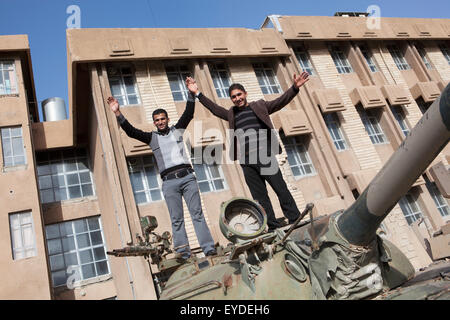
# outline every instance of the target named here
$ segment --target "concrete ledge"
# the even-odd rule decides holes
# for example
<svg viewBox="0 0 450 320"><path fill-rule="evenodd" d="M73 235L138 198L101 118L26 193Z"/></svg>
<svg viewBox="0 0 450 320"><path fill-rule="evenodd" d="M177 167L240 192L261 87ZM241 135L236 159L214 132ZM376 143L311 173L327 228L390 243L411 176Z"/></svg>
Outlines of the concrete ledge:
<svg viewBox="0 0 450 320"><path fill-rule="evenodd" d="M56 148L69 147L74 147L74 142L73 125L72 120L68 119L66 120L55 121L47 122L38 122L32 124L33 139L34 149L38 151Z"/></svg>

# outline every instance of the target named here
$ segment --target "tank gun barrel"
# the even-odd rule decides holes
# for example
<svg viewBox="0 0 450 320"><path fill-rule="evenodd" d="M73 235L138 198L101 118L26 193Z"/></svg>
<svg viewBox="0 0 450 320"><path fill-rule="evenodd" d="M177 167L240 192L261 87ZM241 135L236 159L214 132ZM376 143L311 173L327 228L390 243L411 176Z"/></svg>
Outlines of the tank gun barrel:
<svg viewBox="0 0 450 320"><path fill-rule="evenodd" d="M355 245L367 245L373 240L376 231L380 224L403 195L407 193L413 184L446 145L450 137L450 85L447 85L440 96L433 103L390 158L355 202L338 217L337 224L340 231L346 240Z"/></svg>
<svg viewBox="0 0 450 320"><path fill-rule="evenodd" d="M122 249L115 249L112 251L108 251L107 253L108 255L112 255L117 257L134 256L147 256L157 251L153 248L152 247L140 246L130 246Z"/></svg>

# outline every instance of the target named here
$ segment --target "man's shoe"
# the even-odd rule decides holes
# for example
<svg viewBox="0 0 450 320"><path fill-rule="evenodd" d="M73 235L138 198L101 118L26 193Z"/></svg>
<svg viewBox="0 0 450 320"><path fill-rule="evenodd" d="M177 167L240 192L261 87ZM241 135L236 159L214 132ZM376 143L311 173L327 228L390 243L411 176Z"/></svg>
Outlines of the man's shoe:
<svg viewBox="0 0 450 320"><path fill-rule="evenodd" d="M277 228L282 227L287 225L289 223L285 220L287 219L283 217L284 218L280 218L276 219L278 225Z"/></svg>
<svg viewBox="0 0 450 320"><path fill-rule="evenodd" d="M268 232L273 232L274 230L283 226L281 223L277 222L274 226L273 224L268 226Z"/></svg>
<svg viewBox="0 0 450 320"><path fill-rule="evenodd" d="M177 261L181 263L182 262L188 261L187 260L191 257L189 256L185 257L187 256L185 256L181 253L175 253L175 257Z"/></svg>
<svg viewBox="0 0 450 320"><path fill-rule="evenodd" d="M205 255L206 256L213 256L217 255L217 254L216 250L212 250L208 251Z"/></svg>

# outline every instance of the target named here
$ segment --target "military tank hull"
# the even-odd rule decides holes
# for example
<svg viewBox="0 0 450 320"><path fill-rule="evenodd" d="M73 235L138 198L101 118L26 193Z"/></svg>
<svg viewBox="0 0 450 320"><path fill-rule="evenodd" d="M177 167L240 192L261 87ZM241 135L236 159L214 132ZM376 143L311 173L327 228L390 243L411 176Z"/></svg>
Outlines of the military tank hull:
<svg viewBox="0 0 450 320"><path fill-rule="evenodd" d="M450 262L444 261L431 266L416 275L413 266L404 254L391 242L378 236L367 246L355 246L346 241L339 233L336 220L343 212L337 212L331 215L304 222L293 228L289 226L278 229L272 233L265 233L252 239L236 243L231 252L213 257L205 257L186 262L173 273L162 290L160 300L327 300L352 300L365 299L386 300L409 299L450 299ZM313 226L316 234L311 236ZM228 205L234 204L232 199Z"/></svg>

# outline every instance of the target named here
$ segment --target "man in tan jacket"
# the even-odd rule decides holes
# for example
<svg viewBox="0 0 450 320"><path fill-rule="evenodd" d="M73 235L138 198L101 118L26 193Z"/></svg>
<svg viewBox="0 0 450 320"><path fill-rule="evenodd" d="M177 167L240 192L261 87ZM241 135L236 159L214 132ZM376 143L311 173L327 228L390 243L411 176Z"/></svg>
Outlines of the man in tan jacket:
<svg viewBox="0 0 450 320"><path fill-rule="evenodd" d="M300 213L279 169L275 155L282 151L275 133L273 125L269 115L285 107L296 95L303 84L309 80L307 71L298 76L294 74L292 86L277 99L270 101L260 100L251 102L247 102L247 92L241 84L232 84L229 89L230 97L234 105L228 109L221 107L209 99L200 92L194 79L187 77L187 84L189 91L197 97L202 104L216 116L229 122L229 130L232 130L230 145L230 158L235 161L239 159L244 176L253 198L259 202L266 212L268 219L269 232L279 227L280 223L276 220L272 205L269 198L266 186L266 180L277 194L284 215L291 224L297 219Z"/></svg>

